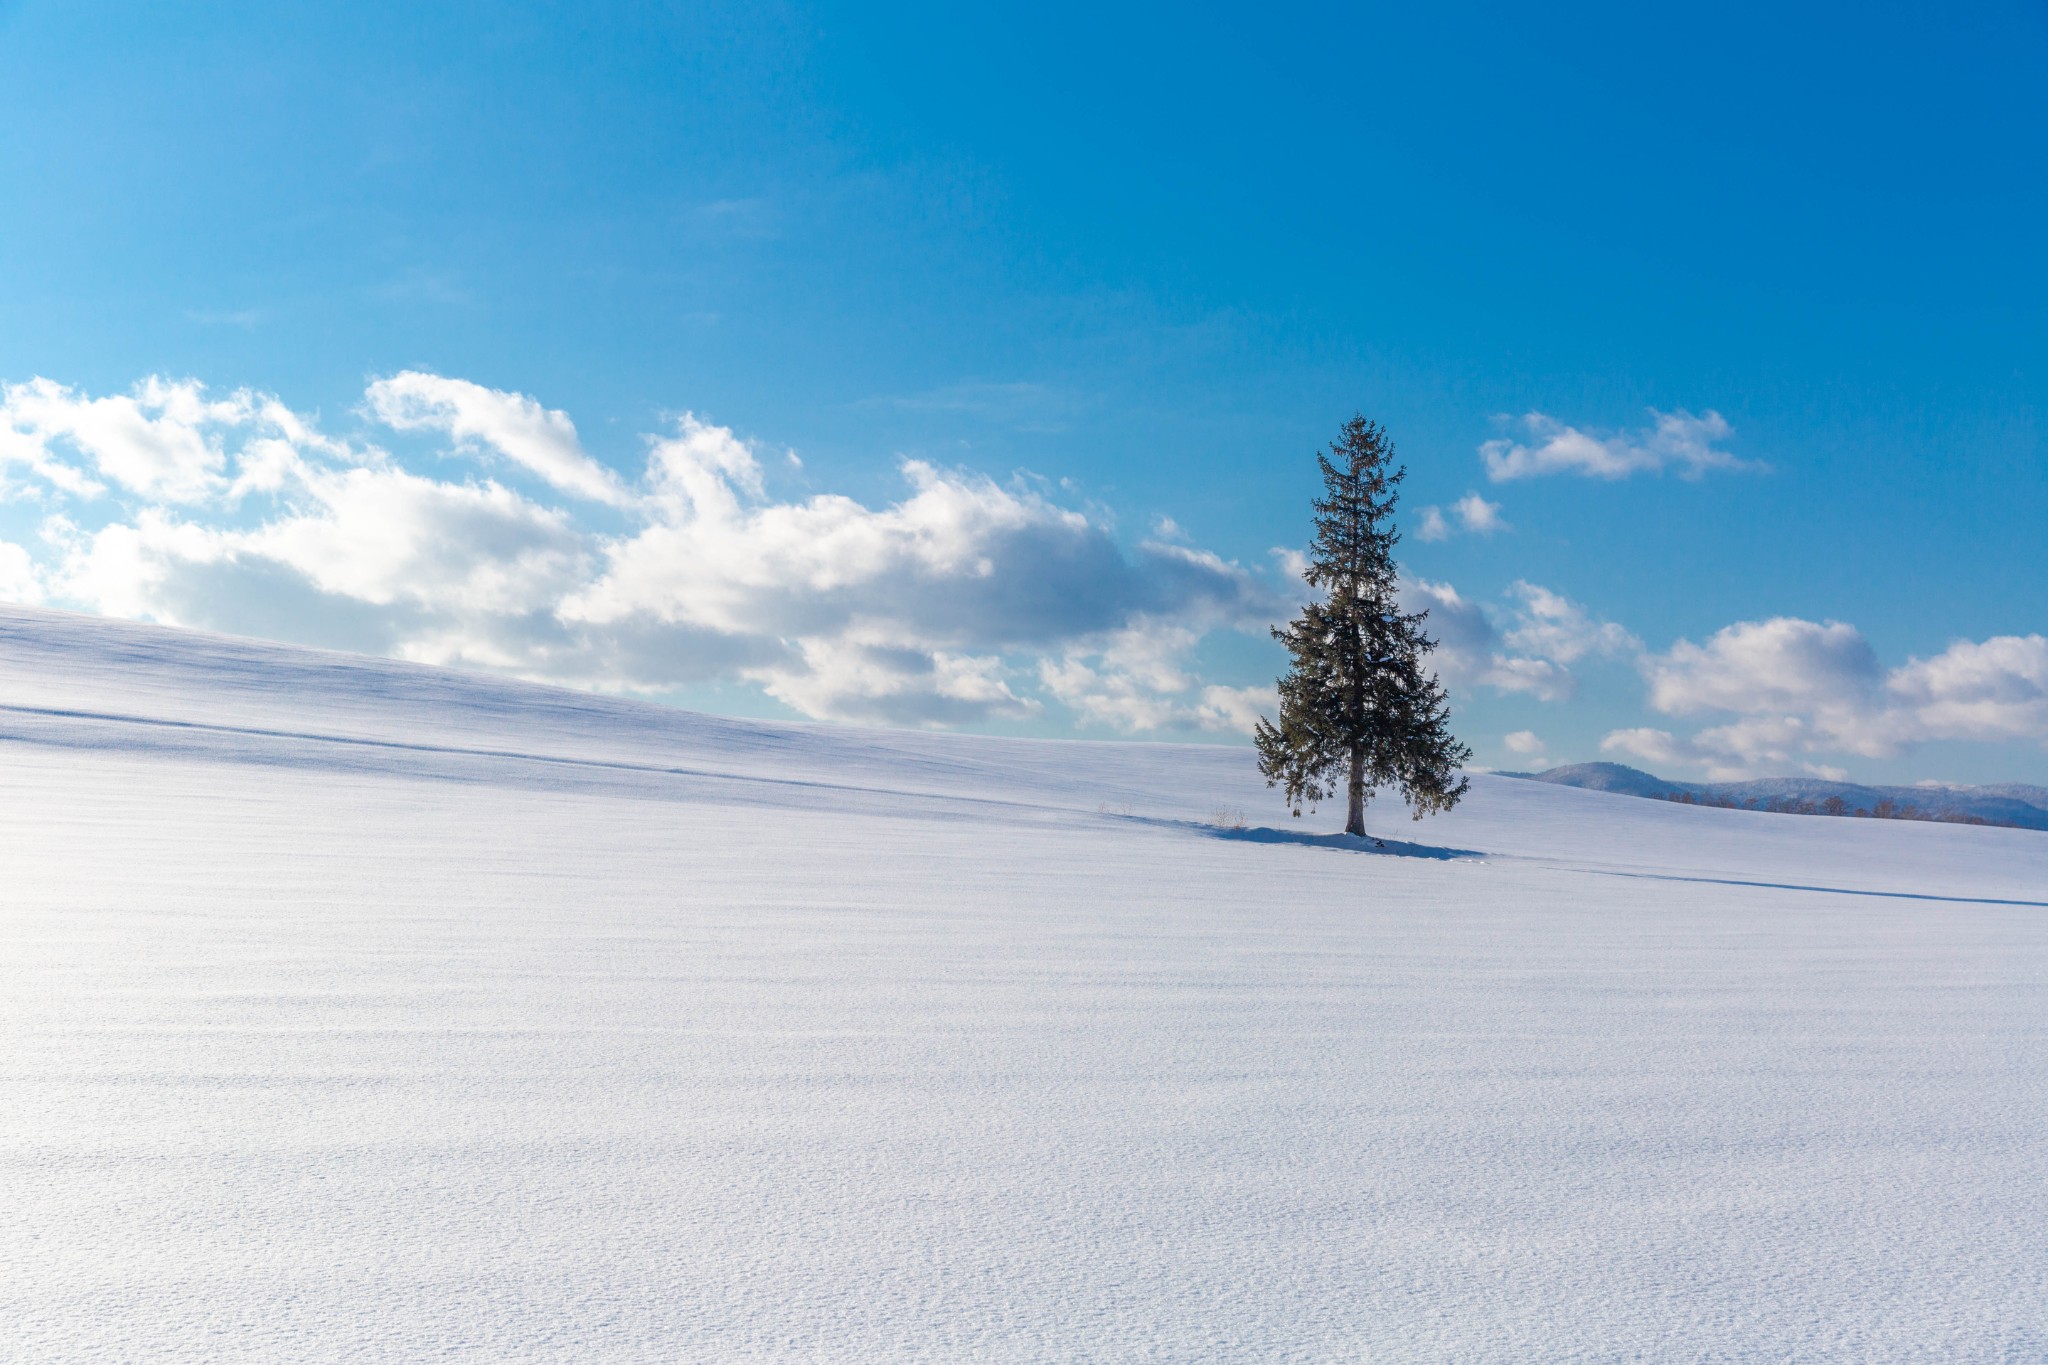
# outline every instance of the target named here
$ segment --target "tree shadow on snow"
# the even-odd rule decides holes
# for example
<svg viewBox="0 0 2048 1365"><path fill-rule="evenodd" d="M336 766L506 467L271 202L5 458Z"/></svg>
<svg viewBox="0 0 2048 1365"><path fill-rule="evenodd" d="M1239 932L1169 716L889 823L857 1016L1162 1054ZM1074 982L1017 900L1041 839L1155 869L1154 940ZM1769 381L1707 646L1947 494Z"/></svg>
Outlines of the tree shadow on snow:
<svg viewBox="0 0 2048 1365"><path fill-rule="evenodd" d="M1230 828L1210 826L1193 826L1213 838L1252 843L1303 845L1369 855L1428 859L1442 861L1485 856L1481 851L1422 844L1388 838L1362 837L1339 833L1322 834L1265 827Z"/></svg>

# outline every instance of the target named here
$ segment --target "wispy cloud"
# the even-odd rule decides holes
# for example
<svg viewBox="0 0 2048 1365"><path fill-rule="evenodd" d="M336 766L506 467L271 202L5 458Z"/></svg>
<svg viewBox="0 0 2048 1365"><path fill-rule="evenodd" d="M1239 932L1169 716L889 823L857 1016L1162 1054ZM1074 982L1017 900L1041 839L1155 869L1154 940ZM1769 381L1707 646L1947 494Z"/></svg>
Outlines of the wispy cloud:
<svg viewBox="0 0 2048 1365"><path fill-rule="evenodd" d="M1683 478L1698 479L1711 470L1760 469L1760 464L1738 458L1718 445L1732 436L1732 429L1720 414L1711 410L1697 416L1687 411L1663 412L1652 409L1650 427L1601 434L1570 427L1538 411L1501 422L1521 427L1524 438L1503 437L1484 442L1479 449L1490 480L1501 482L1552 474L1568 474L1616 480L1641 472L1675 471Z"/></svg>
<svg viewBox="0 0 2048 1365"><path fill-rule="evenodd" d="M762 241L778 236L781 229L780 216L773 201L760 195L717 199L693 206L686 214L687 223L703 235L753 241Z"/></svg>
<svg viewBox="0 0 2048 1365"><path fill-rule="evenodd" d="M190 321L208 326L227 326L246 330L253 329L269 317L267 310L255 308L246 308L235 310L187 310L185 316Z"/></svg>
<svg viewBox="0 0 2048 1365"><path fill-rule="evenodd" d="M469 307L477 301L474 291L453 271L413 267L372 287L369 292L373 297L388 302L404 304L427 304L456 307Z"/></svg>
<svg viewBox="0 0 2048 1365"><path fill-rule="evenodd" d="M1055 432L1064 430L1079 404L1079 398L1068 390L1036 382L1017 381L1003 382L968 380L915 393L868 400L868 406L880 406L910 413L959 416L1028 431Z"/></svg>
<svg viewBox="0 0 2048 1365"><path fill-rule="evenodd" d="M530 397L419 371L407 371L372 382L365 393L366 404L377 420L396 431L440 431L462 442L477 442L530 470L561 490L580 497L616 504L626 501L626 493L617 476L588 456L582 448L572 421L565 412L545 409Z"/></svg>

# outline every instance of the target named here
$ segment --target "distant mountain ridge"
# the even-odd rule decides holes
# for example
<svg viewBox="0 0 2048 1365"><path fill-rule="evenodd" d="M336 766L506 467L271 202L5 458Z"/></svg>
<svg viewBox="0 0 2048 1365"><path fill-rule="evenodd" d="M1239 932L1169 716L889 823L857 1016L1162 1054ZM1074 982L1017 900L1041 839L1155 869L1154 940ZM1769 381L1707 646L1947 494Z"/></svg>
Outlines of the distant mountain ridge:
<svg viewBox="0 0 2048 1365"><path fill-rule="evenodd" d="M1556 767L1540 773L1504 773L1499 775L1638 797L1808 814L1879 815L1889 818L1917 818L1984 823L2048 831L2048 787L2011 783L1972 787L1924 786L1873 786L1811 777L1758 779L1738 782L1704 783L1671 780L1619 763L1595 762ZM1831 800L1842 803L1839 811L1828 806Z"/></svg>

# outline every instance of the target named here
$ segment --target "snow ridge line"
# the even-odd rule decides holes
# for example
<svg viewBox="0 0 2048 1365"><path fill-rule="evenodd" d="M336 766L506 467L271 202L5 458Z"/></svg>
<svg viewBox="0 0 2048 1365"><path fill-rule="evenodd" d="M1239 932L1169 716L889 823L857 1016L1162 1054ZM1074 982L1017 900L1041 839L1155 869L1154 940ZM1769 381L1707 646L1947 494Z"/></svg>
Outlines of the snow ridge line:
<svg viewBox="0 0 2048 1365"><path fill-rule="evenodd" d="M1001 810L1087 814L1082 808L954 793L784 777L768 777L704 768L636 763L626 760L584 758L499 749L434 744L169 719L130 714L0 703L0 713L60 720L74 720L203 734L282 740L430 756L490 759L578 769L679 777L812 791L914 799ZM15 733L0 738L25 743L54 743ZM236 762L233 753L218 753L217 757Z"/></svg>
<svg viewBox="0 0 2048 1365"><path fill-rule="evenodd" d="M1560 864L1570 870L1600 876L1805 892L1863 897L1916 900L1964 904L2040 908L2048 908L2048 901L1943 895L1934 893L1872 890L1665 873L1633 872Z"/></svg>

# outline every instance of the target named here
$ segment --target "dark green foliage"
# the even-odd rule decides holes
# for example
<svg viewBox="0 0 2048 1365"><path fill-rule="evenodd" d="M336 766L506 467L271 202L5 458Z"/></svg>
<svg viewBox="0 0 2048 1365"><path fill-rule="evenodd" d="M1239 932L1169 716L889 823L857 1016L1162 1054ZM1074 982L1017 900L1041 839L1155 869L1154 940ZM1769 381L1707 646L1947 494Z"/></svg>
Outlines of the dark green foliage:
<svg viewBox="0 0 2048 1365"><path fill-rule="evenodd" d="M1469 786L1457 770L1471 755L1449 732L1445 691L1424 660L1435 644L1421 629L1427 614L1400 611L1393 549L1400 539L1391 519L1405 470L1392 467L1392 445L1381 428L1359 415L1345 424L1328 454L1317 454L1325 495L1314 502L1315 534L1306 578L1322 595L1275 634L1292 656L1289 672L1279 680L1279 724L1261 718L1255 733L1260 766L1270 785L1282 786L1294 816L1345 790L1348 833L1362 835L1364 805L1374 787L1398 787L1416 818L1453 807Z"/></svg>

